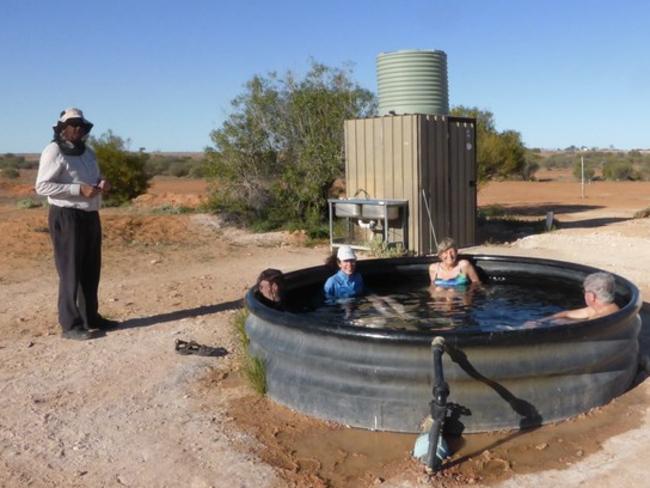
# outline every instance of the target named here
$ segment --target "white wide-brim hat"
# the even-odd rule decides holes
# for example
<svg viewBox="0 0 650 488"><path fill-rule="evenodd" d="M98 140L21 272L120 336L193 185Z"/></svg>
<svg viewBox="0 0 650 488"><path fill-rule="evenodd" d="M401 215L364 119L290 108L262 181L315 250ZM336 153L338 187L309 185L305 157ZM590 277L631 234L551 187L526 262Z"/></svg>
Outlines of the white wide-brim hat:
<svg viewBox="0 0 650 488"><path fill-rule="evenodd" d="M66 109L61 112L59 118L57 122L53 127L55 129L63 126L69 121L75 119L81 120L86 127L88 131L93 127L93 124L84 117L82 110L72 107Z"/></svg>

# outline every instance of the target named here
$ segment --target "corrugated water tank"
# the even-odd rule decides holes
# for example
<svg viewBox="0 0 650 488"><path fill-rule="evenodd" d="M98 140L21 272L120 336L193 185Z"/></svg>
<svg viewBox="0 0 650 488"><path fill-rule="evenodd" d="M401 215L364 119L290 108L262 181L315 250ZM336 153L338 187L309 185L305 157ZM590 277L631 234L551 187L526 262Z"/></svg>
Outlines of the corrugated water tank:
<svg viewBox="0 0 650 488"><path fill-rule="evenodd" d="M447 57L445 52L440 50L401 50L396 52L380 53L377 57L377 65L379 109L379 116L395 114L437 114L446 115L449 111L448 80L447 75Z"/></svg>

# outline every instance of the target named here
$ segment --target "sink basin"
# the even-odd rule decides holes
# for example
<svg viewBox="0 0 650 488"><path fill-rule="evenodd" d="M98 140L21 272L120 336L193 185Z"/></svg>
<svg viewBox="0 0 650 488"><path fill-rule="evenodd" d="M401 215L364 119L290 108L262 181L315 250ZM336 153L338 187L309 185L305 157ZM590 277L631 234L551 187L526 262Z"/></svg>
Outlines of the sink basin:
<svg viewBox="0 0 650 488"><path fill-rule="evenodd" d="M368 205L363 204L361 213L363 218L374 219L383 219L388 218L388 220L393 220L399 217L399 206Z"/></svg>
<svg viewBox="0 0 650 488"><path fill-rule="evenodd" d="M334 205L335 216L340 217L357 217L357 218L361 216L361 205L354 203L336 202Z"/></svg>

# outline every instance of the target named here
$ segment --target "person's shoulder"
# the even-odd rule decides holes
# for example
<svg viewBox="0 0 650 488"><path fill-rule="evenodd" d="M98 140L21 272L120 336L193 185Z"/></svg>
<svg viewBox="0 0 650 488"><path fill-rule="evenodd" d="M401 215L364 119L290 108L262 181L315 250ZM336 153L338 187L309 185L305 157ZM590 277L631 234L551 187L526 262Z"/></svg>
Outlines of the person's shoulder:
<svg viewBox="0 0 650 488"><path fill-rule="evenodd" d="M337 273L328 277L325 282L325 287L332 286L335 282L338 275Z"/></svg>
<svg viewBox="0 0 650 488"><path fill-rule="evenodd" d="M96 157L96 154L94 150L90 145L86 144L85 147L85 153L93 157Z"/></svg>
<svg viewBox="0 0 650 488"><path fill-rule="evenodd" d="M60 148L56 142L50 142L43 150L41 154L41 157L55 157L61 154Z"/></svg>

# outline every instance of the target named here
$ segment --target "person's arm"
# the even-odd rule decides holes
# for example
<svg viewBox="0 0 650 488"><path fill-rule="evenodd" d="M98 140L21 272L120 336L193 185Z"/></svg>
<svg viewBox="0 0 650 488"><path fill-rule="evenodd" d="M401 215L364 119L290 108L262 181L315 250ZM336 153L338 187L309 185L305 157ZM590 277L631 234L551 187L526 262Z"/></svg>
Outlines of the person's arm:
<svg viewBox="0 0 650 488"><path fill-rule="evenodd" d="M435 280L437 276L437 272L439 264L440 263L432 263L429 267L429 271L428 269L430 279L430 283L434 283Z"/></svg>
<svg viewBox="0 0 650 488"><path fill-rule="evenodd" d="M467 260L461 260L460 265L462 270L468 277L471 283L475 283L480 284L481 282L476 270L472 264Z"/></svg>
<svg viewBox="0 0 650 488"><path fill-rule="evenodd" d="M35 187L36 193L42 196L55 197L83 196L89 198L94 197L100 190L91 185L75 183L62 183L56 181L63 168L58 157L58 149L56 145L50 145L41 154Z"/></svg>
<svg viewBox="0 0 650 488"><path fill-rule="evenodd" d="M328 278L325 283L324 286L324 291L326 298L336 298L335 283L333 275L332 277Z"/></svg>
<svg viewBox="0 0 650 488"><path fill-rule="evenodd" d="M588 319L592 314L592 309L589 307L584 307L584 308L569 310L562 311L555 314L550 317L550 320L558 319L562 318L575 319Z"/></svg>

